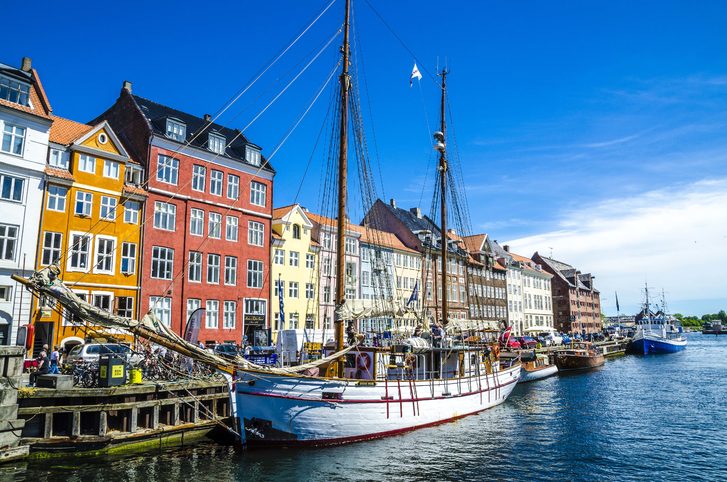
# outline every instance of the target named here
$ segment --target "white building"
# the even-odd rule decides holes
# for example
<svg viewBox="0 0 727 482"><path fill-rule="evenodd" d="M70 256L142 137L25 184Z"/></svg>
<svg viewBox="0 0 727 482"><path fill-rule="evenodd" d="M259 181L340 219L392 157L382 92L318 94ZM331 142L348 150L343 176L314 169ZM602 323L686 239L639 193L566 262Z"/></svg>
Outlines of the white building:
<svg viewBox="0 0 727 482"><path fill-rule="evenodd" d="M518 308L523 307L512 320L518 320L512 325L517 327L518 334L534 334L554 330L552 303L551 280L553 276L545 271L531 259L507 251L510 256L513 276L513 293L518 292L520 296L513 295L513 303L517 300Z"/></svg>
<svg viewBox="0 0 727 482"><path fill-rule="evenodd" d="M21 68L17 68L0 63L0 211L2 215L0 222L0 345L14 343L19 325L30 324L31 294L10 278L13 273L30 274L34 267L38 238L39 222L42 204L42 183L48 152L49 131L52 123L51 108L36 71L32 69L30 58L23 58Z"/></svg>

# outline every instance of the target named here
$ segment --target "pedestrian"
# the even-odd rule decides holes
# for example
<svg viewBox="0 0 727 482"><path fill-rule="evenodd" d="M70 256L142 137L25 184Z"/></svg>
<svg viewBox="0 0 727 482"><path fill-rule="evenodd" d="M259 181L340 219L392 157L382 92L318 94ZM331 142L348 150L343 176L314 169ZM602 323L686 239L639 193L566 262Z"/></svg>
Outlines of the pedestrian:
<svg viewBox="0 0 727 482"><path fill-rule="evenodd" d="M56 345L51 353L50 358L50 365L49 374L60 374L59 365L60 355L59 351L59 347L60 346Z"/></svg>
<svg viewBox="0 0 727 482"><path fill-rule="evenodd" d="M30 374L30 382L29 386L35 387L36 383L37 377L41 375L48 374L50 367L49 360L45 349L40 352L40 353L37 359L38 367L36 371Z"/></svg>

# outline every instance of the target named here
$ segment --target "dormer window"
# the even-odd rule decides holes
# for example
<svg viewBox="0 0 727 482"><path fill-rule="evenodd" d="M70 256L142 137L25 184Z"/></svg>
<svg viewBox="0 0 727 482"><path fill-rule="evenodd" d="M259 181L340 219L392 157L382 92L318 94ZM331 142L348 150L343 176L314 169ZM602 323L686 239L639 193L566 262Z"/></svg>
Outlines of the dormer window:
<svg viewBox="0 0 727 482"><path fill-rule="evenodd" d="M166 119L166 136L177 141L184 142L186 138L186 125L180 121L173 119Z"/></svg>
<svg viewBox="0 0 727 482"><path fill-rule="evenodd" d="M225 137L215 134L209 134L208 144L209 150L218 154L224 154L226 147L226 141Z"/></svg>
<svg viewBox="0 0 727 482"><path fill-rule="evenodd" d="M68 170L69 165L69 157L66 153L59 149L50 148L49 164L50 166Z"/></svg>
<svg viewBox="0 0 727 482"><path fill-rule="evenodd" d="M0 76L0 98L5 100L25 106L29 106L29 85L4 76Z"/></svg>
<svg viewBox="0 0 727 482"><path fill-rule="evenodd" d="M246 148L246 155L245 157L247 162L255 166L259 166L261 162L261 155L260 151L252 147L248 146Z"/></svg>
<svg viewBox="0 0 727 482"><path fill-rule="evenodd" d="M137 186L141 186L143 182L143 170L141 167L129 164L126 165L125 179L125 183L129 185Z"/></svg>

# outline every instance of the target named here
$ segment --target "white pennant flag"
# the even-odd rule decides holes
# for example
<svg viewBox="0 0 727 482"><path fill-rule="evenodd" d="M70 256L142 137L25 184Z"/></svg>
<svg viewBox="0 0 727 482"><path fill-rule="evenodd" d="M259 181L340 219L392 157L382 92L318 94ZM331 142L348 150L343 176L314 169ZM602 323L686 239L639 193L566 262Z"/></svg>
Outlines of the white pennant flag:
<svg viewBox="0 0 727 482"><path fill-rule="evenodd" d="M419 80L421 80L422 76L415 62L410 78L410 87L414 86L413 85L413 81L415 78Z"/></svg>

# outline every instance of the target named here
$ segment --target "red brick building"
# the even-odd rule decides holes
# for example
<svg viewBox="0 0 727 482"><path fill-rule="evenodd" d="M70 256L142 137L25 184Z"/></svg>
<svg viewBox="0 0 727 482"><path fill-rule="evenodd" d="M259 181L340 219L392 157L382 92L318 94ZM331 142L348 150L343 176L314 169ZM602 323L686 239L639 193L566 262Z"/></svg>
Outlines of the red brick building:
<svg viewBox="0 0 727 482"><path fill-rule="evenodd" d="M141 286L140 312L154 311L157 317L182 335L189 315L198 308L207 309L198 339L209 344L215 342L240 342L246 334L252 342L254 334L269 327L270 296L269 271L272 204L273 169L261 155L260 148L235 130L213 123L208 115L200 118L131 94L131 83L125 82L116 102L94 122L107 120L134 158L144 160L144 170L138 173L138 183L145 184L149 194L142 235Z"/></svg>

